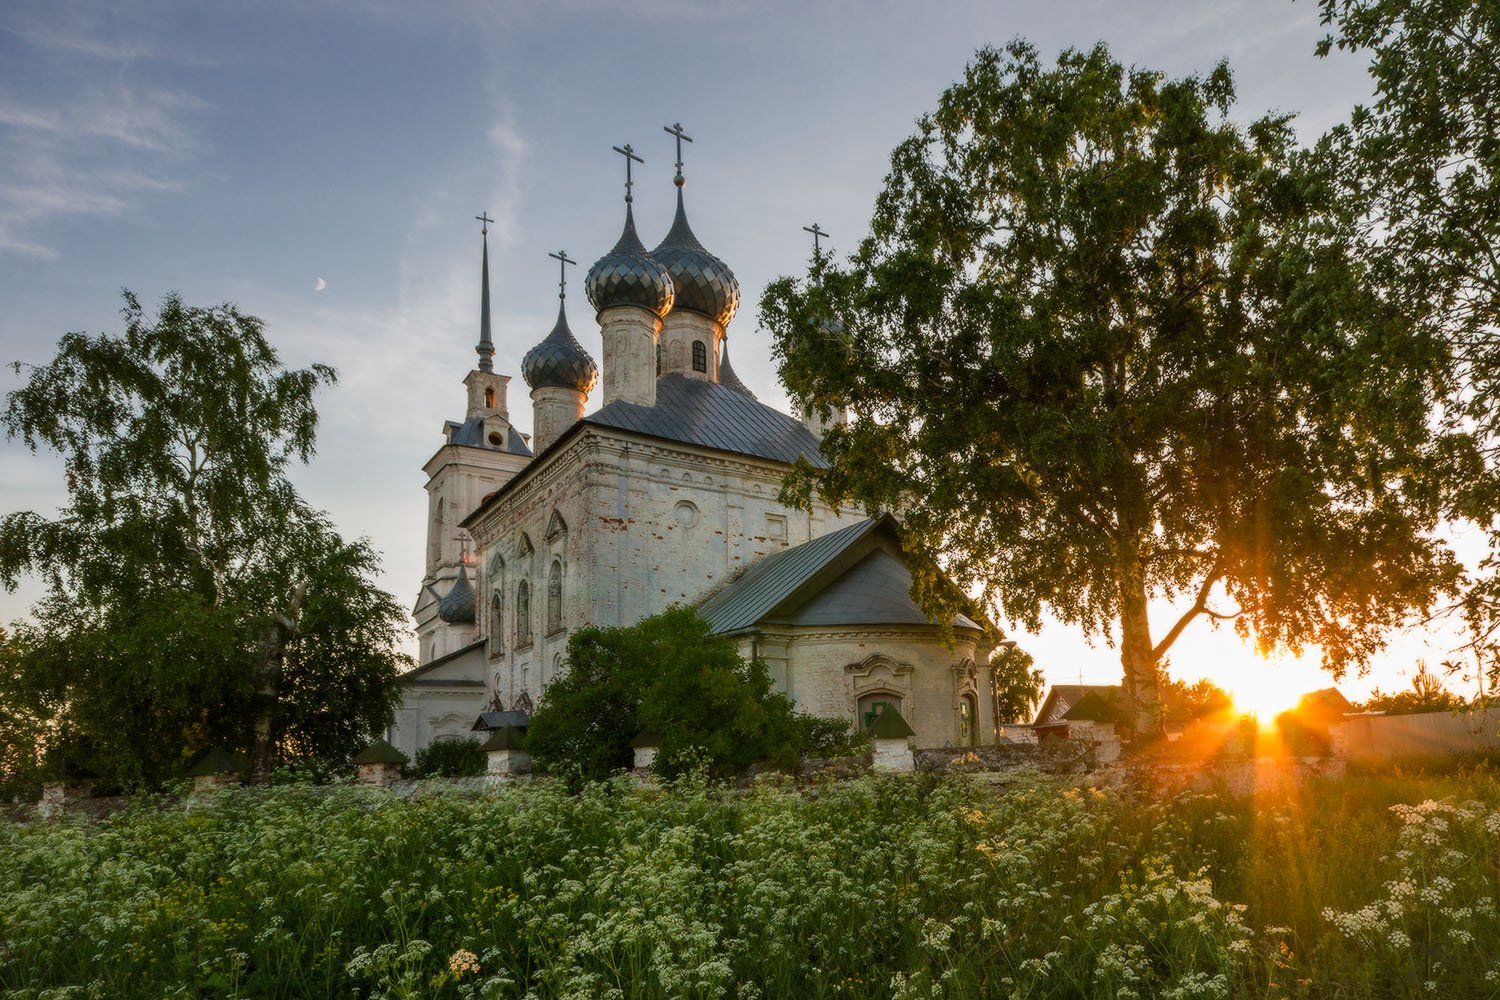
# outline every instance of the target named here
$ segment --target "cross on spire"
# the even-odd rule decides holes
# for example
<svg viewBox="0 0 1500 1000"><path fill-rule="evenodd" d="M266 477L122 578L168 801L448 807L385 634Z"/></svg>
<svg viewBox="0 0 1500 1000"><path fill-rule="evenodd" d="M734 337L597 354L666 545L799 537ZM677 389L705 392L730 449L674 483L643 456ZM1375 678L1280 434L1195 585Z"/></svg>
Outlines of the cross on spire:
<svg viewBox="0 0 1500 1000"><path fill-rule="evenodd" d="M626 165L625 200L627 204L633 201L631 192L633 184L631 166L632 162L644 164L644 160L635 154L631 145L627 142L623 147L619 146L611 147L614 151L624 156Z"/></svg>
<svg viewBox="0 0 1500 1000"><path fill-rule="evenodd" d="M684 184L682 152L682 145L684 141L690 143L694 140L685 134L680 123L675 123L669 127L664 127L664 131L675 136L676 140L676 173L673 182L680 187Z"/></svg>
<svg viewBox="0 0 1500 1000"><path fill-rule="evenodd" d="M478 356L478 370L484 372L492 372L495 351L491 335L490 296L487 241L488 224L494 221L485 211L474 219L482 222L482 258L480 338L475 350Z"/></svg>
<svg viewBox="0 0 1500 1000"><path fill-rule="evenodd" d="M572 264L576 265L576 261L568 257L565 250L560 250L553 253L549 253L548 256L559 261L560 274L559 289L559 299L565 298L566 271L565 271L566 265Z"/></svg>
<svg viewBox="0 0 1500 1000"><path fill-rule="evenodd" d="M811 227L804 226L803 230L813 235L814 249L814 253L815 257L819 255L821 251L820 244L820 239L831 235L827 232L822 230L817 222L814 222Z"/></svg>

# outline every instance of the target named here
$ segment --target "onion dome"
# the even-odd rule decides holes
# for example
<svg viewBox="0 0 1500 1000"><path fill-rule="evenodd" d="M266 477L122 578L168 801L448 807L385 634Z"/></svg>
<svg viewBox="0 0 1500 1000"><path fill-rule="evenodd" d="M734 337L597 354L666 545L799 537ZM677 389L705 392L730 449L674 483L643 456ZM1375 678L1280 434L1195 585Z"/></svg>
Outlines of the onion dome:
<svg viewBox="0 0 1500 1000"><path fill-rule="evenodd" d="M437 612L440 619L451 624L462 623L473 624L476 618L476 598L466 572L466 567L460 566L459 576L446 595L438 601Z"/></svg>
<svg viewBox="0 0 1500 1000"><path fill-rule="evenodd" d="M727 349L727 337L722 346L718 369L718 379L719 383L752 399L756 398L753 393L739 378L731 366Z"/></svg>
<svg viewBox="0 0 1500 1000"><path fill-rule="evenodd" d="M664 317L673 306L675 296L673 282L666 268L650 255L638 238L629 204L623 232L613 249L593 264L585 279L585 293L598 313L616 306L632 306L646 309L658 317Z"/></svg>
<svg viewBox="0 0 1500 1000"><path fill-rule="evenodd" d="M726 264L703 247L691 230L685 212L682 190L679 185L676 214L673 225L660 245L651 252L651 256L665 267L670 275L675 292L675 308L699 313L723 325L728 325L739 305L740 291L737 279Z"/></svg>
<svg viewBox="0 0 1500 1000"><path fill-rule="evenodd" d="M523 377L531 388L560 387L586 394L592 390L598 379L598 368L592 358L572 333L567 323L564 307L560 302L558 318L554 328L543 341L534 347L524 356L521 367Z"/></svg>

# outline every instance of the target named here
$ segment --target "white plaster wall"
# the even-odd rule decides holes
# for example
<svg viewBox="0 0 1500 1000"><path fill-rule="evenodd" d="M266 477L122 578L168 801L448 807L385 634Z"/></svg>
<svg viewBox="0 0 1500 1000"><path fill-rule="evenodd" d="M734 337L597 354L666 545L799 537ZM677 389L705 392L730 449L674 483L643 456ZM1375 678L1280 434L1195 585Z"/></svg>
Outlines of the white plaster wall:
<svg viewBox="0 0 1500 1000"><path fill-rule="evenodd" d="M508 709L524 691L535 704L555 674L570 632L583 625L615 626L631 624L675 604L696 604L763 556L855 522L820 506L811 514L782 506L776 498L787 467L779 463L732 456L590 427L470 526L481 554L479 635L489 635L491 581L487 576L497 555L505 560L507 617L513 617L516 586L523 572L532 585L533 642L530 647L516 648L511 621L506 623L506 645L491 658L490 683ZM546 572L552 557L563 560L563 631L544 636ZM569 524L566 535L550 539L544 537L554 510ZM522 533L532 540L533 556L520 556Z"/></svg>
<svg viewBox="0 0 1500 1000"><path fill-rule="evenodd" d="M452 689L407 687L403 689L403 698L387 736L393 746L414 760L417 752L437 739L451 736L469 738L474 720L487 704L486 691L476 688Z"/></svg>
<svg viewBox="0 0 1500 1000"><path fill-rule="evenodd" d="M993 743L993 702L987 652L971 633L958 633L952 649L945 645L936 629L862 627L768 631L754 638L754 653L766 661L777 687L789 695L800 710L827 717L845 718L856 724L859 698L885 691L901 698L900 712L914 731L917 747L959 745L960 699L965 692L976 695L979 744ZM750 655L748 640L742 640L742 654Z"/></svg>

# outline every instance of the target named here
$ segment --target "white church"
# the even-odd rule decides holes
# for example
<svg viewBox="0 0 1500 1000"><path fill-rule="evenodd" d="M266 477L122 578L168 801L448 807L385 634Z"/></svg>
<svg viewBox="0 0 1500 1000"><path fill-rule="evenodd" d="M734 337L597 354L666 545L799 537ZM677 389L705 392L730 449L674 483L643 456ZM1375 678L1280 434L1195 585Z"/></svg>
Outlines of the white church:
<svg viewBox="0 0 1500 1000"><path fill-rule="evenodd" d="M528 438L509 421L508 376L493 371L486 228L482 234L481 312L477 367L465 376L466 413L443 427L441 445L424 466L429 497L426 570L413 612L419 639L419 665L403 677L404 697L389 737L409 757L434 740L524 720L566 666L568 637L581 626L625 626L675 605L694 605L715 630L736 640L744 657L765 660L776 683L802 711L868 725L881 704L898 707L920 748L992 743L998 731L989 660L994 635L964 616L953 621L951 645L913 600L898 527L890 517L868 518L815 503L810 513L778 502L782 481L799 457L820 466L819 438L826 425L813 414L800 420L760 403L731 368L725 337L741 301L734 272L693 235L684 203L680 128L678 138L676 217L658 246L648 251L638 237L631 206L630 146L618 150L627 160L624 229L616 245L594 263L583 282L597 329L600 364L569 327L563 283L556 326L524 356L520 372L530 390L533 435Z"/></svg>

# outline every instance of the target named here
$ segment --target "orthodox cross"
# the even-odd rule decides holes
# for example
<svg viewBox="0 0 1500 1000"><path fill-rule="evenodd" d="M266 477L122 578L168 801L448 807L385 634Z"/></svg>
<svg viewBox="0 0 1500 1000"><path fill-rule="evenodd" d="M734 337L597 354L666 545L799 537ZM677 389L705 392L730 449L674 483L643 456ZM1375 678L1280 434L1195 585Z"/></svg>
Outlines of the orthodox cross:
<svg viewBox="0 0 1500 1000"><path fill-rule="evenodd" d="M816 221L811 227L803 226L804 231L808 232L813 235L815 256L820 255L820 239L831 235L827 232L822 230Z"/></svg>
<svg viewBox="0 0 1500 1000"><path fill-rule="evenodd" d="M644 164L644 160L635 154L631 145L627 143L623 147L617 146L611 148L625 157L626 173L626 180L625 185L626 191L625 200L628 204L633 201L631 191L633 184L631 162Z"/></svg>
<svg viewBox="0 0 1500 1000"><path fill-rule="evenodd" d="M482 222L482 235L487 235L488 230L487 225L495 221L495 220L487 216L487 211L483 211L481 216L475 217L476 220Z"/></svg>
<svg viewBox="0 0 1500 1000"><path fill-rule="evenodd" d="M565 298L565 292L566 274L565 269L566 265L572 264L576 265L576 261L568 257L565 250L560 250L554 253L549 253L548 256L559 261L560 275L559 290L559 298Z"/></svg>
<svg viewBox="0 0 1500 1000"><path fill-rule="evenodd" d="M682 156L682 145L684 141L691 143L693 139L685 134L680 123L675 123L669 127L664 127L664 131L675 136L676 140L676 175L674 179L680 184L683 178L682 169L683 165Z"/></svg>

